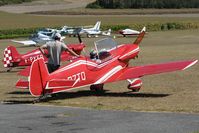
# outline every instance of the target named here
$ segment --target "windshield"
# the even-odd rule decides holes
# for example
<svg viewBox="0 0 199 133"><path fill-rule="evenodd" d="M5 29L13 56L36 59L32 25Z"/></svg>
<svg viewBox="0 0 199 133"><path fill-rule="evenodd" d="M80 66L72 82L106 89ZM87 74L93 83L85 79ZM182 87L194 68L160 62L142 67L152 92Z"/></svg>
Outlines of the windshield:
<svg viewBox="0 0 199 133"><path fill-rule="evenodd" d="M113 50L117 48L117 43L111 38L106 38L104 39L99 40L95 42L94 41L95 46L95 50L93 50L90 54L91 59L101 59L99 60L104 61L104 59L111 59L111 57L115 56L110 52Z"/></svg>
<svg viewBox="0 0 199 133"><path fill-rule="evenodd" d="M115 49L116 49L117 45L117 43L111 38L105 38L100 40L99 40L95 42L95 47L97 52L106 51L110 52L108 51Z"/></svg>

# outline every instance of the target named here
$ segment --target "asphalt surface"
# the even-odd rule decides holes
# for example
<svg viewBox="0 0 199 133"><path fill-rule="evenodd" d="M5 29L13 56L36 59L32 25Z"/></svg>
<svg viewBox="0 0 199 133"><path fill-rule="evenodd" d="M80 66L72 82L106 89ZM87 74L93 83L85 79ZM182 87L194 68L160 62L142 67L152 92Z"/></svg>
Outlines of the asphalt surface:
<svg viewBox="0 0 199 133"><path fill-rule="evenodd" d="M87 109L64 107L41 106L35 105L9 104L0 104L0 132L3 133L66 133L127 133L188 133L192 133L199 132L199 114L188 114L166 113L155 113L137 112L115 111L103 111Z"/></svg>

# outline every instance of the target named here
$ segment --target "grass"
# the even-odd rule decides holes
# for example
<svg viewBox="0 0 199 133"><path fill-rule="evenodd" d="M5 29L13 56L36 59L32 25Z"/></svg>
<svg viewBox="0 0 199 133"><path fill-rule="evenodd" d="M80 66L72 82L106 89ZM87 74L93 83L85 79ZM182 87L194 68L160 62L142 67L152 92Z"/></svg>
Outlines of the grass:
<svg viewBox="0 0 199 133"><path fill-rule="evenodd" d="M83 107L97 109L129 110L130 111L157 111L180 112L199 113L199 103L198 105L199 97L198 98L199 90L198 92L199 85L198 81L199 73L199 66L198 64L184 71L180 71L171 73L147 76L143 78L143 86L140 92L135 94L127 90L128 83L125 81L107 84L105 86L106 93L101 95L95 94L89 91L89 87L87 87L69 92L61 93L55 97L43 104L48 104L62 106L66 106ZM141 50L138 59L130 61L131 65L140 65L170 61L193 59L198 59L199 48L198 46L199 42L198 37L199 30L184 30L182 31L149 32L143 41L140 46ZM16 90L14 87L16 81L21 77L16 74L21 69L14 69L11 73L6 73L1 62L0 67L0 90L1 88L0 97L0 101L9 101L13 103L30 103L34 99L27 91L21 90ZM87 50L93 45L93 41L97 38L83 38L83 40L87 45ZM34 49L34 47L22 47L16 44L14 44L21 53ZM120 43L124 42L128 43L132 42L135 38L123 38L119 37L115 39ZM0 40L0 50L2 51L10 43L9 40ZM66 43L72 43L77 42L77 38L66 38Z"/></svg>
<svg viewBox="0 0 199 133"><path fill-rule="evenodd" d="M78 26L93 25L97 22L95 21L101 20L103 26L110 25L127 25L138 24L159 23L169 23L173 22L190 23L194 23L199 24L199 17L183 17L162 16L143 16L119 15L113 15L115 16L109 15L91 15L87 16L83 15L75 15L47 16L30 15L26 14L14 14L2 12L0 12L0 29L9 29L24 28L45 27L57 27L65 25L72 26Z"/></svg>
<svg viewBox="0 0 199 133"><path fill-rule="evenodd" d="M76 9L76 8L74 9L68 9L52 11L48 11L34 12L31 14L38 14L55 15L64 15L62 14L69 15L81 15L79 14L86 15L139 15L156 14L184 14L199 13L199 9L195 8L185 9L98 9L80 8Z"/></svg>

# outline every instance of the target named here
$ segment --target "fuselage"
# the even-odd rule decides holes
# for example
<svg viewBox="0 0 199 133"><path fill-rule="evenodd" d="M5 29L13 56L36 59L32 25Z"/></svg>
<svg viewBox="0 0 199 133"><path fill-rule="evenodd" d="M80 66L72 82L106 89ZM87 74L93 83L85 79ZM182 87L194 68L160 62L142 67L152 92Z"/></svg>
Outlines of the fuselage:
<svg viewBox="0 0 199 133"><path fill-rule="evenodd" d="M41 58L43 58L46 63L48 60L48 58L42 54L40 50L38 49L36 49L34 50L24 54L18 54L17 56L11 55L13 54L9 55L11 59L10 61L12 64L13 65L8 65L5 67L13 67L26 66L30 66L34 60ZM81 54L81 52L85 46L84 44L69 44L68 47L78 54ZM68 60L70 59L72 55L68 52L67 51L63 51L61 55L61 60ZM45 50L45 53L48 54L48 52L49 51ZM11 53L15 51L17 50L11 50Z"/></svg>
<svg viewBox="0 0 199 133"><path fill-rule="evenodd" d="M125 45L121 45L114 49L109 51L110 55L102 60L92 60L88 57L83 57L79 59L77 59L65 66L54 72L49 75L48 80L49 81L52 79L63 79L76 81L74 85L70 87L68 87L63 91L67 90L68 90L85 86L88 86L94 84L99 84L104 83L109 81L109 82L117 76L121 74L122 74L123 71L128 65L129 60L136 57L139 52L139 48L137 45L129 44L123 44ZM62 91L64 90L63 89L58 87L58 88L53 91L58 91L58 90Z"/></svg>

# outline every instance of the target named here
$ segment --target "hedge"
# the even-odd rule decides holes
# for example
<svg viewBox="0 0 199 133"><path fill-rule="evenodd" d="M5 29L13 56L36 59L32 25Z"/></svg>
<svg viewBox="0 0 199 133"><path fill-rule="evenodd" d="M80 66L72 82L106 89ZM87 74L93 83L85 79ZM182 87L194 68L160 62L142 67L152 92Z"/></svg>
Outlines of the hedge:
<svg viewBox="0 0 199 133"><path fill-rule="evenodd" d="M145 25L147 29L147 31L160 31L173 30L177 30L194 29L198 29L199 27L199 23L189 22L174 22L160 23L156 22L158 23L151 23L137 24L137 23L130 25L105 25L101 26L102 31L103 30L106 30L111 28L113 32L115 32L122 29L131 28L137 30L138 30L142 29ZM37 27L39 28L34 28L14 29L0 30L0 39L5 39L21 37L27 37L31 35L32 34L36 33L39 30L44 28L42 27ZM55 28L54 26L53 28Z"/></svg>

